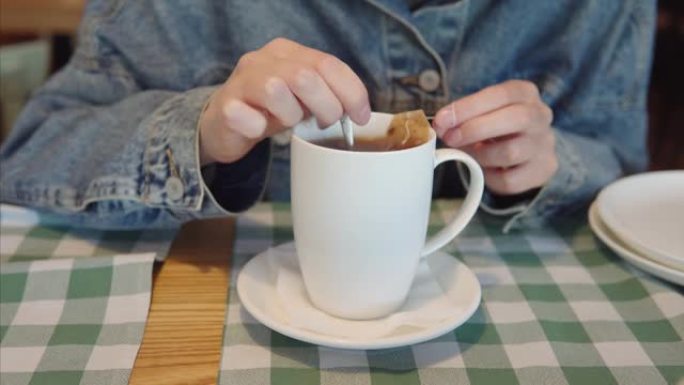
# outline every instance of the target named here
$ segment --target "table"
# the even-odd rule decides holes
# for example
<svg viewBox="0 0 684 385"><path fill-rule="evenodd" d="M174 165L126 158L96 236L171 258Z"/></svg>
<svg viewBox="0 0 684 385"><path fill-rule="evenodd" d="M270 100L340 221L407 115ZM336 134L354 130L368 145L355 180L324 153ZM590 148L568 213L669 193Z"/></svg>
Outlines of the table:
<svg viewBox="0 0 684 385"><path fill-rule="evenodd" d="M171 385L216 384L219 368L229 274L228 270L235 226L234 219L216 219L192 222L185 225L176 238L164 263L155 265L150 311L141 347L129 381L131 385L141 384L150 385L160 384Z"/></svg>
<svg viewBox="0 0 684 385"><path fill-rule="evenodd" d="M669 286L626 265L596 240L581 217L558 226L506 235L500 232L502 220L478 214L463 233L443 250L464 261L475 272L483 287L483 301L473 318L452 332L425 343L385 351L357 352L333 350L297 341L267 329L243 310L236 292L235 279L248 260L266 248L292 240L292 217L288 204L261 203L236 219L216 219L189 223L177 234L171 250L167 252L171 234L97 233L97 254L140 252L145 244L168 258L155 266L150 309L138 323L136 347L123 370L132 367L131 384L320 384L417 384L564 383L677 384L684 379L684 300L681 287ZM66 244L88 240L77 237L81 232L70 232L68 239L58 231L44 228L32 233L36 241L17 243L21 255L31 259L41 242L49 254L64 255ZM458 201L435 201L430 222L431 233L442 227L457 207ZM97 289L101 280L84 281L87 277L81 273L73 279ZM145 294L149 293L152 262L148 260L145 273ZM32 346L33 333L25 345L15 332L13 346ZM35 299L36 289L55 286L38 285L34 277L30 299ZM51 361L53 366L42 373L63 370L62 362ZM77 332L66 337L93 346ZM111 261L79 259L79 265ZM99 367L108 369L112 361L99 359ZM83 313L78 320L79 325L92 318ZM136 348L143 335L141 349Z"/></svg>
<svg viewBox="0 0 684 385"><path fill-rule="evenodd" d="M349 351L315 346L279 334L262 325L246 312L237 295L235 281L245 263L268 247L292 241L292 215L288 204L261 203L239 217L231 265L231 284L220 379L220 385L247 384L337 385L342 384L392 385L497 384L680 384L684 379L684 300L682 288L670 285L635 269L603 246L593 235L583 214L559 218L555 224L538 229L502 234L504 219L478 213L456 240L441 249L463 261L477 276L482 286L482 301L477 311L465 324L435 339L411 346L379 351ZM436 232L450 219L460 203L453 200L438 200L433 202L428 232Z"/></svg>
<svg viewBox="0 0 684 385"><path fill-rule="evenodd" d="M215 384L218 376L229 279L228 272L235 222L232 218L196 221L186 224L179 232L174 229L152 229L141 231L106 231L65 226L33 211L3 204L0 249L2 294L0 332L3 352L0 366L0 384L57 383L70 384L81 380L85 383L119 383L124 372L130 384ZM108 318L109 307L120 310L118 317ZM130 356L126 349L129 345L136 348ZM161 262L152 263L155 253ZM31 308L34 316L26 317ZM117 302L127 307L117 308ZM57 356L74 358L62 360Z"/></svg>

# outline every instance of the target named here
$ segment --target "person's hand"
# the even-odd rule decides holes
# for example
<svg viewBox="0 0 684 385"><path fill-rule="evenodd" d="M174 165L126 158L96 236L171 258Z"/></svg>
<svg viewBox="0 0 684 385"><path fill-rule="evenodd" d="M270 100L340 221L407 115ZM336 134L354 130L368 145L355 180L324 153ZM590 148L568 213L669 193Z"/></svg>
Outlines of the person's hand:
<svg viewBox="0 0 684 385"><path fill-rule="evenodd" d="M255 51L243 55L229 78L214 94L200 120L200 159L202 165L214 162L229 163L239 160L259 141L296 124L308 115L314 115L320 126L325 127L337 121L346 113L357 124L366 124L370 117L370 107L366 88L350 67L334 56L306 47L286 39L278 38Z"/></svg>
<svg viewBox="0 0 684 385"><path fill-rule="evenodd" d="M558 161L555 149L555 136L551 126L553 118L552 110L541 100L538 89L530 81L512 80L492 86L453 102L439 110L434 119L433 125L438 135L448 146L464 150L476 159L483 168L487 187L494 193L502 195L511 195L525 192L542 186L550 180L558 168Z"/></svg>

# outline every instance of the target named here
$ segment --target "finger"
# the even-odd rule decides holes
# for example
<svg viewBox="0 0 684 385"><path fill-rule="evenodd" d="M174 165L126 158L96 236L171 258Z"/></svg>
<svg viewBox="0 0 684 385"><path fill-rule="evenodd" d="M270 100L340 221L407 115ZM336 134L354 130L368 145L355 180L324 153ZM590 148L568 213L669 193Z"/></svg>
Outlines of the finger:
<svg viewBox="0 0 684 385"><path fill-rule="evenodd" d="M287 79L288 85L294 94L301 102L316 118L321 127L327 127L340 119L343 114L343 109L342 105L336 96L323 79L317 72L309 68L304 67L300 67L290 74L289 79Z"/></svg>
<svg viewBox="0 0 684 385"><path fill-rule="evenodd" d="M237 99L230 99L221 108L222 113L226 127L231 131L250 139L257 139L264 135L267 125L267 119L263 114L245 103Z"/></svg>
<svg viewBox="0 0 684 385"><path fill-rule="evenodd" d="M531 172L532 168L531 164L527 163L516 167L506 168L486 168L483 170L486 186L493 192L499 195L513 195L525 192L538 186L529 180L533 173Z"/></svg>
<svg viewBox="0 0 684 385"><path fill-rule="evenodd" d="M510 195L519 194L537 188L544 186L552 177L558 169L557 157L544 155L514 167L506 168L495 167L493 168L484 168L485 183L490 190L499 195Z"/></svg>
<svg viewBox="0 0 684 385"><path fill-rule="evenodd" d="M438 111L433 122L434 127L438 134L443 134L447 130L482 115L496 110L512 104L539 101L539 92L536 86L532 82L517 80L511 80L496 85L485 88L473 94L464 97L449 104Z"/></svg>
<svg viewBox="0 0 684 385"><path fill-rule="evenodd" d="M506 168L519 165L528 161L534 157L536 151L532 136L526 135L514 135L506 138L502 140L486 142L480 142L478 146L473 146L472 152L475 158L482 167L504 167Z"/></svg>
<svg viewBox="0 0 684 385"><path fill-rule="evenodd" d="M265 47L278 58L289 59L299 62L317 71L341 104L343 109L356 124L366 124L370 118L370 105L366 88L361 80L348 65L334 56L283 38L278 38L268 43Z"/></svg>
<svg viewBox="0 0 684 385"><path fill-rule="evenodd" d="M278 77L271 77L264 83L263 87L254 87L263 89L263 94L260 98L262 101L262 107L266 109L283 127L292 127L301 121L305 115L302 107L297 99L293 94L285 81Z"/></svg>
<svg viewBox="0 0 684 385"><path fill-rule="evenodd" d="M366 124L370 118L370 105L366 88L363 83L347 64L333 56L325 54L319 59L315 65L319 72L330 88L342 104L344 110L353 121L360 125Z"/></svg>
<svg viewBox="0 0 684 385"><path fill-rule="evenodd" d="M443 141L452 147L461 147L471 145L478 142L490 139L495 139L503 136L515 134L528 130L535 130L547 126L546 118L543 114L543 110L536 105L522 104L514 104L481 116L471 119L458 127L447 130L442 136Z"/></svg>

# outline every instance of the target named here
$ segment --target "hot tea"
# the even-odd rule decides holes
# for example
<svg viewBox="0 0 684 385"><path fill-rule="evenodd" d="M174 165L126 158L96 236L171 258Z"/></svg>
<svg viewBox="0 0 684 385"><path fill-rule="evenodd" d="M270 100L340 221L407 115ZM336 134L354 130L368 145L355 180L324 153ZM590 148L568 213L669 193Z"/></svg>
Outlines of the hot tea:
<svg viewBox="0 0 684 385"><path fill-rule="evenodd" d="M328 138L311 142L317 145L333 149L354 151L363 152L375 152L397 150L404 149L400 147L396 147L392 141L387 137L377 137L373 138L355 137L353 147L350 148L347 144L344 138L340 137Z"/></svg>
<svg viewBox="0 0 684 385"><path fill-rule="evenodd" d="M354 144L351 148L342 137L334 138L327 138L312 142L318 145L339 150L345 150L363 152L372 152L401 150L418 146L428 141L429 137L430 125L423 111L421 110L414 110L401 113L394 115L392 120L385 135L377 137L354 137Z"/></svg>

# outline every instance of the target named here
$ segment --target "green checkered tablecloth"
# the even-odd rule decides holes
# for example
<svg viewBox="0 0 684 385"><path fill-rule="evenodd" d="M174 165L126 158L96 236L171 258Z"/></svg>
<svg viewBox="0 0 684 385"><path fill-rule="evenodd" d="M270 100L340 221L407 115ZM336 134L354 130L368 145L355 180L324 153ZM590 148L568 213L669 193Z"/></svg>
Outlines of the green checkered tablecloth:
<svg viewBox="0 0 684 385"><path fill-rule="evenodd" d="M138 232L127 231L113 232L51 226L41 222L33 211L3 205L0 209L2 224L0 228L0 281L0 385L44 384L54 385L89 384L106 385L127 384L142 338L150 301L152 267L155 256L165 256L176 231L167 230Z"/></svg>
<svg viewBox="0 0 684 385"><path fill-rule="evenodd" d="M464 233L444 249L467 264L477 275L483 288L481 307L466 324L434 340L402 348L373 351L344 351L307 344L273 332L249 316L240 304L235 286L240 269L253 256L271 246L293 240L289 205L260 204L239 219L236 240L219 384L356 384L394 385L423 384L675 384L684 380L684 300L681 287L672 286L633 269L600 244L593 236L585 222L574 221L537 231L504 235L499 230L502 224L498 219L477 216ZM454 201L436 201L433 206L430 231L438 229L459 204Z"/></svg>

